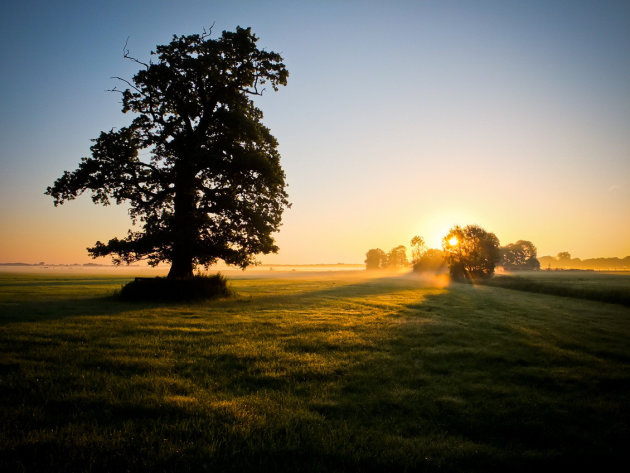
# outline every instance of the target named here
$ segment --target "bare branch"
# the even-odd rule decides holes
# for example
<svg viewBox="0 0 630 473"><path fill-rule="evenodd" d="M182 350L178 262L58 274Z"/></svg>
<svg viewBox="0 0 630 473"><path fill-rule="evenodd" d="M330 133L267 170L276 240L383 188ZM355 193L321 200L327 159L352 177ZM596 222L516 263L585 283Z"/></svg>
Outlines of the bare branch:
<svg viewBox="0 0 630 473"><path fill-rule="evenodd" d="M120 93L122 96L124 93L124 92L116 87L115 85L112 89L105 89L105 91L110 92Z"/></svg>
<svg viewBox="0 0 630 473"><path fill-rule="evenodd" d="M112 76L111 79L116 79L121 81L125 83L139 93L144 96L147 96L147 94L135 86L134 84L127 80L118 76Z"/></svg>
<svg viewBox="0 0 630 473"><path fill-rule="evenodd" d="M123 48L123 57L139 64L143 66L147 69L149 69L149 64L146 63L141 61L136 58L129 55L130 51L127 47L128 43L130 37L127 37L125 44Z"/></svg>
<svg viewBox="0 0 630 473"><path fill-rule="evenodd" d="M211 36L213 28L214 28L216 22L213 22L211 26L210 26L208 30L204 27L201 35L200 36L201 41L203 41L207 38Z"/></svg>

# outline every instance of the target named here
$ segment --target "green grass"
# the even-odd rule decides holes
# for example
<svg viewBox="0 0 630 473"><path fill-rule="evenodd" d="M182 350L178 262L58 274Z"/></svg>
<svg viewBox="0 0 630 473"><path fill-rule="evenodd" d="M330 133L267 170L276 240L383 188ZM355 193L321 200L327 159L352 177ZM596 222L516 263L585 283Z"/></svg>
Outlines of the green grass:
<svg viewBox="0 0 630 473"><path fill-rule="evenodd" d="M630 307L630 273L626 272L608 273L600 273L589 271L562 271L558 272L537 271L515 273L508 275L499 275L482 282L483 284L517 290L585 299L626 305Z"/></svg>
<svg viewBox="0 0 630 473"><path fill-rule="evenodd" d="M236 297L193 304L122 303L111 296L128 278L0 275L0 470L5 471L300 471L605 471L624 458L630 439L630 309L623 306L485 286L457 285L436 288L412 276L369 279L361 274L328 274L313 276L233 279L231 285Z"/></svg>

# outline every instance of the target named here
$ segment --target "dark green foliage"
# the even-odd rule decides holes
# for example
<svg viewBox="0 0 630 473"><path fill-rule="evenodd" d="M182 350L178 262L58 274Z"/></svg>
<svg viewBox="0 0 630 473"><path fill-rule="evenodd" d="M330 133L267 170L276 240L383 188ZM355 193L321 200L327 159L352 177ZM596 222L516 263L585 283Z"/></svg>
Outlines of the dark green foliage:
<svg viewBox="0 0 630 473"><path fill-rule="evenodd" d="M540 270L540 263L537 258L537 249L531 241L520 240L515 243L513 243L501 248L501 253L502 259L501 263L505 270L511 271L526 270Z"/></svg>
<svg viewBox="0 0 630 473"><path fill-rule="evenodd" d="M183 279L163 278L159 277L153 278L138 278L122 287L120 294L121 300L134 301L181 301L205 299L229 296L230 292L227 285L227 279L219 274L211 276L196 276L191 278Z"/></svg>
<svg viewBox="0 0 630 473"><path fill-rule="evenodd" d="M488 232L476 225L469 225L465 227L454 226L443 239L443 248L449 267L450 274L453 279L459 281L467 281L492 277L496 264L500 259L499 240L494 234ZM451 243L452 239L457 239L456 244Z"/></svg>
<svg viewBox="0 0 630 473"><path fill-rule="evenodd" d="M258 39L250 29L239 28L234 32L225 31L215 40L205 35L174 36L170 44L157 47L152 60L129 81L122 80L128 87L122 91L122 111L135 115L130 126L102 133L93 143L91 157L83 158L77 170L65 173L45 192L54 198L57 205L73 199L85 191L91 191L94 203L129 203L132 221L141 225L141 230L130 230L126 238L113 238L106 243L98 242L88 250L93 258L112 254L115 262L132 262L146 258L150 264L172 262L170 278L189 278L196 265L210 266L219 259L244 268L253 262L256 254L274 252L278 249L271 235L279 228L283 211L288 204L277 141L262 123L263 115L251 99L251 95L261 95L265 83L275 90L286 83L288 74L280 55L257 48Z"/></svg>

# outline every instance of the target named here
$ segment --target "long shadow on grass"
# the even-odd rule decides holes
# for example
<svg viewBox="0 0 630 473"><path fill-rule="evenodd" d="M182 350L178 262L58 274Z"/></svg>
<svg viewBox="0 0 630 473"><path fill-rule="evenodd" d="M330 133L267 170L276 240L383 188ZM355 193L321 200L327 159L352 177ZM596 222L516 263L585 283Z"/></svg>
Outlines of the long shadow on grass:
<svg viewBox="0 0 630 473"><path fill-rule="evenodd" d="M194 334L174 340L168 333L154 342L152 334L142 332L141 327L130 332L136 343L119 345L117 337L104 351L89 351L95 348L82 332L63 335L63 340L36 340L32 338L16 340L20 362L0 365L4 382L0 387L4 401L0 454L9 470L19 469L49 471L117 471L121 469L172 471L198 471L204 466L222 471L260 470L264 471L295 470L330 471L345 465L352 470L369 471L370 466L364 458L344 457L335 452L327 453L320 439L326 436L326 426L286 414L286 409L299 408L309 386L329 381L329 373L310 370L311 366L300 367L301 361L290 362L286 369L293 370L290 380L282 376L274 378L252 367L261 357L245 354L195 352L197 346L218 344L213 333L205 333L203 339ZM134 306L101 299L43 300L21 304L21 309L6 316L9 321L24 320L24 315L41 309L40 320L76 315L111 315ZM329 297L335 299L347 296L366 297L391 293L393 288L373 280L364 285L355 284L302 293L286 298L286 304L308 306ZM170 363L152 362L154 351L145 351L153 342L157 349L169 344L176 361ZM279 398L286 397L291 402L277 415L266 408L263 392L268 393L270 403L277 407ZM199 399L199 390L209 393L218 392L224 401ZM277 295L253 300L264 307L278 303ZM250 420L258 408L270 421ZM143 353L147 361L126 360L123 355L135 356ZM320 443L314 449L309 446L310 439ZM44 378L37 374L43 361ZM298 389L297 399L290 391ZM297 346L287 344L289 351ZM342 371L332 374L337 379ZM304 353L304 344L297 351ZM33 367L23 363L33 361Z"/></svg>
<svg viewBox="0 0 630 473"><path fill-rule="evenodd" d="M192 305L197 306L213 306L219 309L223 307L233 307L235 302L247 304L253 302L257 304L270 305L278 304L287 305L303 305L311 303L321 303L324 298L338 298L347 295L354 297L365 297L388 293L401 286L401 278L391 277L383 277L350 284L339 281L333 283L332 287L323 290L307 291L290 294L255 295L250 297L235 295L235 297L189 303L175 302L128 302L119 300L117 294L120 283L112 284L111 289L95 297L89 295L91 285L109 281L105 279L86 278L82 280L73 278L45 281L22 281L17 284L5 285L5 289L28 289L32 287L40 289L42 284L60 290L42 294L21 294L17 292L12 298L6 297L0 303L0 325L18 322L33 322L79 316L113 316L125 312L132 312L138 310ZM71 289L87 285L80 296L64 297L63 288Z"/></svg>
<svg viewBox="0 0 630 473"><path fill-rule="evenodd" d="M34 322L48 320L55 320L68 317L83 316L115 316L120 313L153 308L162 307L166 304L146 302L137 302L127 303L120 301L113 295L105 295L96 297L41 298L37 300L14 302L0 302L0 325L19 322Z"/></svg>
<svg viewBox="0 0 630 473"><path fill-rule="evenodd" d="M368 299L378 296L386 295L401 291L408 291L412 289L425 289L433 285L419 278L408 275L400 275L398 276L388 276L363 280L356 282L347 282L342 279L331 282L329 287L323 289L309 290L307 285L304 290L288 294L283 293L271 294L257 294L249 296L237 293L237 301L244 304L253 303L265 305L294 305L305 306L311 304L321 305L335 299L345 298L355 300ZM231 300L217 301L218 306L232 304ZM308 280L295 279L298 285Z"/></svg>
<svg viewBox="0 0 630 473"><path fill-rule="evenodd" d="M457 284L446 292L428 297L403 309L407 323L391 328L383 344L364 355L364 361L355 365L329 393L311 401L311 408L321 415L331 432L347 429L353 434L348 439L338 438L330 442L327 449L337 450L343 458L359 451L374 470L431 471L588 471L611 468L620 461L630 439L630 411L626 402L630 393L630 378L623 364L613 359L591 359L578 351L552 353L551 347L538 348L527 333L528 312L514 303L498 300L496 294ZM552 345L556 340L543 337L535 343ZM565 302L561 299L555 302L560 306ZM586 333L583 342L589 344Z"/></svg>
<svg viewBox="0 0 630 473"><path fill-rule="evenodd" d="M58 371L43 387L32 377L14 390L10 381L0 386L7 421L2 425L4 439L21 438L23 432L35 432L38 439L4 444L0 454L9 467L51 471L114 471L122 469L159 471L463 471L601 470L613 465L629 440L627 399L630 389L624 363L544 351L532 342L528 307L534 296L518 301L503 301L496 290L455 285L438 293L420 293L384 317L341 314L325 328L315 326L307 332L294 332L285 340L282 333L241 333L250 343L276 337L276 353L220 351L239 340L221 340L218 334L178 339L178 360L169 366L130 367L121 373L121 363L79 364L94 380L89 389L99 388L99 395L84 393L83 381L55 366ZM327 300L366 299L411 289L403 280L386 279L290 295L252 298L259 306L317 307ZM571 341L575 347L589 343L588 333ZM565 321L555 320L550 331L566 330ZM547 301L546 311L568 302ZM553 339L543 337L534 342L552 344ZM335 332L345 333L347 338L334 338ZM14 384L23 378L16 372ZM146 380L153 373L158 381Z"/></svg>

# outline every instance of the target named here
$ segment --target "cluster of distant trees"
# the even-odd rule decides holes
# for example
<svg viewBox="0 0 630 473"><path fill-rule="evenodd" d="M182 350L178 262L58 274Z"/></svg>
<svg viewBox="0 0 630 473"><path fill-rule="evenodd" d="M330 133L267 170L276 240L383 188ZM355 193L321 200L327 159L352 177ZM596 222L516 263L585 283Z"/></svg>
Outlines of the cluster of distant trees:
<svg viewBox="0 0 630 473"><path fill-rule="evenodd" d="M630 270L630 255L623 258L614 257L606 258L592 258L586 259L572 258L569 252L565 251L558 253L556 257L550 256L544 256L539 258L540 264L542 269L577 269L610 270Z"/></svg>
<svg viewBox="0 0 630 473"><path fill-rule="evenodd" d="M408 260L405 246L399 245L391 250L389 253L385 253L382 249L378 248L369 250L366 254L366 258L365 262L367 270L388 269L397 269L409 266L409 262Z"/></svg>
<svg viewBox="0 0 630 473"><path fill-rule="evenodd" d="M521 240L501 247L498 238L493 234L476 225L469 225L465 227L454 226L442 240L442 249L427 248L424 239L419 236L414 236L411 241L411 261L407 261L406 248L401 244L387 253L378 248L369 250L366 254L366 270L383 269L396 269L412 266L415 272L430 272L439 273L449 271L452 278L459 280L481 279L491 277L494 273L496 265L501 265L507 270L540 270L540 263L537 258L537 249L531 241Z"/></svg>
<svg viewBox="0 0 630 473"><path fill-rule="evenodd" d="M537 250L531 241L520 240L515 243L509 244L501 248L501 260L500 264L504 269L509 271L522 270L539 270L541 266L537 256Z"/></svg>

